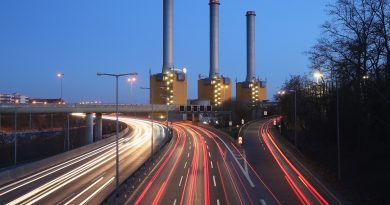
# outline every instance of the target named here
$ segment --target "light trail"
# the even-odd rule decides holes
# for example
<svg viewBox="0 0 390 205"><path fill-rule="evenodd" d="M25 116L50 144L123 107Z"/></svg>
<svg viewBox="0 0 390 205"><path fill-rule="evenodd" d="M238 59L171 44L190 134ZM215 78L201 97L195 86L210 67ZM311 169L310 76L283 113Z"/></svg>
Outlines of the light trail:
<svg viewBox="0 0 390 205"><path fill-rule="evenodd" d="M184 187L182 193L180 204L181 205L183 204L184 200L184 198L186 191L187 184L189 176L190 169L187 169L187 173L185 183L184 182Z"/></svg>
<svg viewBox="0 0 390 205"><path fill-rule="evenodd" d="M245 186L238 173L232 162L231 163L231 164L233 168L234 172L239 180L241 184L241 185L244 189L246 195L249 200L251 205L254 205L253 201L251 197L248 192L248 191Z"/></svg>
<svg viewBox="0 0 390 205"><path fill-rule="evenodd" d="M330 205L318 192L303 176L284 154L274 140L274 138L269 130L269 125L272 123L273 119L263 124L260 130L260 135L265 143L267 147L279 166L286 176L286 180L288 181L290 186L292 187L298 198L306 204L310 204L310 203L306 195L303 194L303 192L292 178L293 177L285 168L282 164L281 160L279 158L283 159L284 161L293 172L295 172L297 178L302 182L303 186L307 188L309 192L320 204L325 205ZM275 156L278 152L279 157ZM270 146L273 145L273 148Z"/></svg>
<svg viewBox="0 0 390 205"><path fill-rule="evenodd" d="M164 183L161 187L156 197L153 202L153 205L157 205L159 203L161 196L165 191L165 189L167 184L171 179L173 171L176 169L178 164L179 160L181 157L185 148L186 140L187 139L184 135L183 140L183 146L182 146L177 158L176 159L173 166L172 167L169 173L167 178L164 182Z"/></svg>
<svg viewBox="0 0 390 205"><path fill-rule="evenodd" d="M215 137L219 139L229 152L239 167L243 174L246 178L248 182L252 187L253 188L255 186L250 177L245 171L243 167L241 165L238 160L235 156L233 152L230 148L225 142L225 141L220 138L219 136L212 132L206 130L200 127L196 127L201 130L207 135L210 133ZM211 138L213 138L212 136Z"/></svg>
<svg viewBox="0 0 390 205"><path fill-rule="evenodd" d="M194 127L195 127L201 131L214 142L218 149L220 153L224 163L229 175L230 179L232 180L231 174L226 161L225 154L219 144L219 142L225 146L227 151L229 151L231 155L242 172L244 176L248 179L249 175L249 173L244 171L244 170L231 150L228 145L224 141L223 139L216 134L215 133L201 127L194 126L192 125L188 125ZM281 205L281 203L279 200L264 181L261 178L248 161L242 155L237 149L234 145L233 147L241 157L250 168L253 173L264 187L267 191L270 194L277 204ZM216 140L217 138L219 141L218 143ZM239 198L240 200L240 196L238 194ZM232 183L234 183L233 180Z"/></svg>
<svg viewBox="0 0 390 205"><path fill-rule="evenodd" d="M103 185L83 201L79 204L81 205L84 205L85 204L93 197L108 186L115 178L116 177L112 177L111 179L104 184Z"/></svg>
<svg viewBox="0 0 390 205"><path fill-rule="evenodd" d="M178 134L178 141L177 139L174 146L171 150L169 154L165 159L158 169L156 173L154 174L152 178L149 182L144 190L141 194L137 199L134 204L136 205L140 204L149 190L152 186L156 179L160 174L163 170L171 158L175 150L178 146L180 140L183 134L183 131L178 129L174 127L174 129ZM185 137L185 132L184 134L184 139Z"/></svg>
<svg viewBox="0 0 390 205"><path fill-rule="evenodd" d="M87 153L64 162L19 180L0 188L0 196L3 196L22 188L29 186L34 182L37 182L60 172L66 172L54 178L41 184L29 191L7 203L11 205L16 204L32 204L36 203L60 190L66 186L85 176L95 170L107 164L112 164L115 155L115 141ZM130 156L131 152L135 152L137 148L142 147L145 143L149 143L152 131L149 122L144 120L125 118L120 118L121 121L134 128L132 135L119 139L119 153L122 159ZM93 185L103 179L101 178L81 192L82 193L89 189L92 189ZM162 125L155 123L154 125L154 129L164 129ZM68 201L63 201L66 203L70 203L80 196L79 194ZM78 165L69 171L65 171L74 165ZM115 119L112 117L108 116L104 116L105 119ZM93 197L95 195L90 195L89 198ZM127 139L132 139L129 143ZM99 192L103 189L101 186ZM111 168L115 166L113 164Z"/></svg>
<svg viewBox="0 0 390 205"><path fill-rule="evenodd" d="M230 205L230 203L228 199L225 186L224 182L219 166L218 161L217 163L217 167L220 178L220 179L222 186L225 199L225 200L227 204L228 205Z"/></svg>
<svg viewBox="0 0 390 205"><path fill-rule="evenodd" d="M65 203L64 204L64 205L68 205L70 204L79 197L90 189L102 180L105 177L101 177L93 183L87 187L81 192L71 199Z"/></svg>

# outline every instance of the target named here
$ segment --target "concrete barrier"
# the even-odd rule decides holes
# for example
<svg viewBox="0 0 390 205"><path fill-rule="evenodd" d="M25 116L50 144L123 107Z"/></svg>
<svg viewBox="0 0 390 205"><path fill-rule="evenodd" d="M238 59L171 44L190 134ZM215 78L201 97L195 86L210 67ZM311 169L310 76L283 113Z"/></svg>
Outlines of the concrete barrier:
<svg viewBox="0 0 390 205"><path fill-rule="evenodd" d="M37 172L51 167L91 151L108 144L116 140L115 133L109 137L88 145L78 148L44 159L14 168L4 171L0 173L0 186L15 180L32 174ZM128 127L119 133L120 139L126 135L131 134L129 127Z"/></svg>

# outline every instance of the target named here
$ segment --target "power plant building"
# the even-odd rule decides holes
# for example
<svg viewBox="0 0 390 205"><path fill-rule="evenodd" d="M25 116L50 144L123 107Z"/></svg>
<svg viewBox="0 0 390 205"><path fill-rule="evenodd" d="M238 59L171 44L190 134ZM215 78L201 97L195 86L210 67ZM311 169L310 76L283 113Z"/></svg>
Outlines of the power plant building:
<svg viewBox="0 0 390 205"><path fill-rule="evenodd" d="M247 25L247 71L246 80L243 82L237 82L236 87L236 97L237 101L239 101L253 104L254 105L257 103L267 99L267 88L266 81L261 81L260 79L256 79L256 75L255 70L256 69L255 62L255 19L256 13L253 11L249 11L246 13Z"/></svg>
<svg viewBox="0 0 390 205"><path fill-rule="evenodd" d="M150 76L150 103L153 104L181 105L187 104L187 74L182 70L175 69L174 65L173 48L173 0L163 0L163 60L162 73L158 73Z"/></svg>
<svg viewBox="0 0 390 205"><path fill-rule="evenodd" d="M230 100L232 96L232 84L231 79L220 75L219 68L219 7L220 3L219 0L209 0L210 12L210 63L209 78L198 79L198 99L203 100L209 100L212 106L220 106L225 102Z"/></svg>

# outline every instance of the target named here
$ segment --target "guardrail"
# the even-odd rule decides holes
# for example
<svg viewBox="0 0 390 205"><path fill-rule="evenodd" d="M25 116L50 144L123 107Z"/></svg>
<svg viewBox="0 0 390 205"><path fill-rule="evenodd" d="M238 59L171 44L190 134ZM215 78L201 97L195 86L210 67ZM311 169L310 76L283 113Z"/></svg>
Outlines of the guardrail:
<svg viewBox="0 0 390 205"><path fill-rule="evenodd" d="M48 104L44 105L40 104L0 104L0 113L67 113L78 113L114 113L116 110L116 104ZM124 113L127 112L151 112L152 110L155 112L179 111L179 106L175 105L162 105L158 104L152 105L128 104L118 104L118 112Z"/></svg>

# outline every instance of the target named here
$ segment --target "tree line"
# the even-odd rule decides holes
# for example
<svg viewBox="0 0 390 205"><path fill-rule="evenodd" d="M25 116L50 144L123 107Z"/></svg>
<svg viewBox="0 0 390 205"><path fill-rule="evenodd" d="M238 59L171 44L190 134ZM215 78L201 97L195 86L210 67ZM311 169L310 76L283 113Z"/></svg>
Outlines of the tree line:
<svg viewBox="0 0 390 205"><path fill-rule="evenodd" d="M338 150L341 155L341 170L339 182L345 187L352 192L350 196L364 204L384 204L389 202L386 196L387 185L390 181L388 164L390 153L390 47L390 2L386 0L338 0L333 4L328 6L328 10L330 19L322 25L322 34L316 43L307 53L311 62L311 73L322 72L315 81L311 75L293 76L285 82L282 89L286 91L283 96L278 95L274 96L280 103L283 120L282 132L289 140L294 141L294 130L298 133L298 147L301 151L320 163L325 168L323 173L333 176L336 181L338 174ZM295 110L294 101L295 93L297 102L297 125L295 129ZM340 139L340 150L338 147L338 135Z"/></svg>

